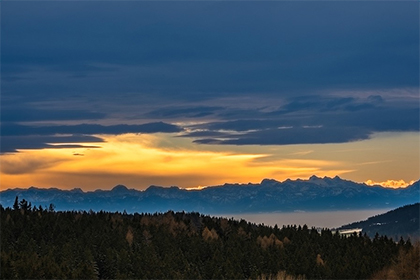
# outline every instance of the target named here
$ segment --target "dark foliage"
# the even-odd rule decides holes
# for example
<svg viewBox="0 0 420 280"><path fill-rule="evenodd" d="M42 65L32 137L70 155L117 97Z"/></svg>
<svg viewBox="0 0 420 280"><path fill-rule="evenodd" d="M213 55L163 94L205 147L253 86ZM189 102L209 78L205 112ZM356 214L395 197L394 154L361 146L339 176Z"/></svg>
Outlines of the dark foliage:
<svg viewBox="0 0 420 280"><path fill-rule="evenodd" d="M392 263L391 265L386 267L382 270L376 273L372 278L376 280L399 279L420 279L420 243L416 243L410 250L400 250L397 260Z"/></svg>
<svg viewBox="0 0 420 280"><path fill-rule="evenodd" d="M343 226L339 229L356 228L363 228L363 233L364 233L373 238L376 233L390 237L392 237L396 240L402 237L406 239L411 239L411 241L420 241L420 203L414 203L416 204L406 205L383 214L368 218L367 220L353 223Z"/></svg>
<svg viewBox="0 0 420 280"><path fill-rule="evenodd" d="M290 226L281 228L254 224L243 221L205 216L198 213L170 212L162 214L136 214L76 211L56 212L52 205L47 209L32 207L26 202L22 202L14 209L1 207L1 279L53 279L121 279L125 278L182 279L256 279L264 275L276 275L280 272L285 272L291 277L301 275L311 279L365 279L389 265L397 259L400 250L408 250L413 246L408 242L401 241L397 243L386 237L376 236L373 240L366 236L355 235L345 238L326 229L319 231L313 228Z"/></svg>

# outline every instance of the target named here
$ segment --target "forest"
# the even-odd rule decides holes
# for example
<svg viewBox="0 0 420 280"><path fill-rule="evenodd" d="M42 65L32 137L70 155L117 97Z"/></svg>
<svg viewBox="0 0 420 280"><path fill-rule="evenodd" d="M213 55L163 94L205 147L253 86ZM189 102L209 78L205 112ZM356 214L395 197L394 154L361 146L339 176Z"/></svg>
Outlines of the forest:
<svg viewBox="0 0 420 280"><path fill-rule="evenodd" d="M416 203L414 204L406 205L382 214L371 217L364 221L355 222L338 228L341 229L362 228L365 233L372 238L379 232L380 234L397 239L401 238L401 236L405 239L409 239L413 242L420 241L420 223L419 219L420 213L420 203Z"/></svg>
<svg viewBox="0 0 420 280"><path fill-rule="evenodd" d="M172 212L149 214L95 211L55 211L52 204L48 207L32 206L30 202L16 198L13 208L0 206L1 222L1 279L275 279L419 279L419 245L403 239L397 240L377 235L373 238L360 234L344 237L328 229L318 229L292 225L280 227L249 223L245 221L208 216L197 213Z"/></svg>

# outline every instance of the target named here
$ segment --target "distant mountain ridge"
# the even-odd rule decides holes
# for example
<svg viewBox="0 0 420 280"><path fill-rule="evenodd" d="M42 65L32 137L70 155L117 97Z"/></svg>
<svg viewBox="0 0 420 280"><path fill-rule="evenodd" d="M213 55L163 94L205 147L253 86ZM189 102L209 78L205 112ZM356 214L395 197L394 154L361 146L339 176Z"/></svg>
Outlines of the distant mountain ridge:
<svg viewBox="0 0 420 280"><path fill-rule="evenodd" d="M271 179L264 179L260 184L227 184L209 187L199 190L187 190L176 187L169 187L151 186L143 191L128 188L120 184L109 190L98 190L85 192L81 189L61 190L56 188L44 189L33 187L26 189L10 189L0 192L0 203L5 207L12 206L16 196L20 199L25 199L35 205L40 205L44 206L53 203L57 210L64 210L125 211L130 213L137 212L164 212L170 210L176 211L197 212L214 214L221 213L289 212L299 210L307 211L326 210L347 210L389 208L420 202L420 189L418 181L406 188L392 189L344 180L337 176L333 178L312 176L307 180L286 180L282 182Z"/></svg>

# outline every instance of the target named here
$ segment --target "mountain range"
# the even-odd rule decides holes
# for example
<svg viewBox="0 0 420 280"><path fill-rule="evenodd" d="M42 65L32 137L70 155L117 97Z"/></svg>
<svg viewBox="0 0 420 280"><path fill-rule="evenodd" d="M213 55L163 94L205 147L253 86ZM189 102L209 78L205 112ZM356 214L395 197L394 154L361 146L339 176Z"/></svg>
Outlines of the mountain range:
<svg viewBox="0 0 420 280"><path fill-rule="evenodd" d="M298 211L318 211L393 208L420 201L420 195L419 180L406 188L392 189L379 186L371 186L342 179L337 176L333 178L312 176L307 180L298 179L294 180L288 179L282 182L271 179L264 179L260 184L227 184L209 187L199 190L187 190L176 187L166 187L152 186L142 191L128 188L120 184L109 190L98 190L85 192L78 188L70 190L63 190L56 188L44 189L33 187L26 189L9 189L0 192L0 203L5 207L11 207L17 196L30 202L34 205L47 206L54 203L56 210L126 211L129 213L164 212L169 210L206 213L210 214L227 213L287 212Z"/></svg>

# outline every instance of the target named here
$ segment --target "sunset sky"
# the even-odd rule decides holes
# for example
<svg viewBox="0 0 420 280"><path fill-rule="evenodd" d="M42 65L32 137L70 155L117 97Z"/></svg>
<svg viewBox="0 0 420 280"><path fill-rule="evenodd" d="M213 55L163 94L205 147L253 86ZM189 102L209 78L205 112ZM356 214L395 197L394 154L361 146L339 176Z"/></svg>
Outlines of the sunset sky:
<svg viewBox="0 0 420 280"><path fill-rule="evenodd" d="M419 1L196 1L5 1L1 2L1 136L0 175L1 189L32 186L90 190L111 188L118 184L137 189L146 189L149 185L176 186L190 188L227 183L256 183L267 177L279 180L337 175L345 179L372 184L383 183L393 187L403 186L420 178L419 89Z"/></svg>

